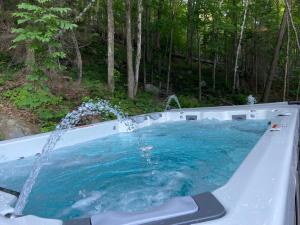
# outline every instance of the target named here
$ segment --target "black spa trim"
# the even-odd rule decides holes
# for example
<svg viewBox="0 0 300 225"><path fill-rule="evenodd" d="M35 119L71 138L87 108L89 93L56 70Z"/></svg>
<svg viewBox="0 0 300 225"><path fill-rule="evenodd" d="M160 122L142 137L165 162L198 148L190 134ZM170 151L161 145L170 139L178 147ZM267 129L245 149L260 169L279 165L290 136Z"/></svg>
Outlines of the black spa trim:
<svg viewBox="0 0 300 225"><path fill-rule="evenodd" d="M81 219L78 219L64 222L63 225L92 225L91 223L91 219L89 218L85 218Z"/></svg>
<svg viewBox="0 0 300 225"><path fill-rule="evenodd" d="M300 101L290 101L289 100L288 105L300 105Z"/></svg>
<svg viewBox="0 0 300 225"><path fill-rule="evenodd" d="M243 114L241 115L232 115L232 120L246 120L247 119L247 115Z"/></svg>
<svg viewBox="0 0 300 225"><path fill-rule="evenodd" d="M190 121L195 120L197 120L197 115L186 115L186 120Z"/></svg>
<svg viewBox="0 0 300 225"><path fill-rule="evenodd" d="M177 217L167 219L143 224L140 225L187 225L218 219L222 217L226 214L226 210L225 209L221 204L215 197L213 194L209 193L204 193L192 197L196 203L198 207L198 211L195 213Z"/></svg>
<svg viewBox="0 0 300 225"><path fill-rule="evenodd" d="M4 192L15 196L18 197L19 197L20 193L16 191L1 187L0 188L0 192Z"/></svg>
<svg viewBox="0 0 300 225"><path fill-rule="evenodd" d="M204 222L221 218L227 213L225 209L220 202L216 199L214 195L210 193L204 193L192 197L198 207L198 211L197 212L184 215L176 217L140 224L138 225L187 225ZM93 224L90 219L76 219L78 220L67 221L62 225L100 225L98 224ZM130 221L133 222L135 221Z"/></svg>

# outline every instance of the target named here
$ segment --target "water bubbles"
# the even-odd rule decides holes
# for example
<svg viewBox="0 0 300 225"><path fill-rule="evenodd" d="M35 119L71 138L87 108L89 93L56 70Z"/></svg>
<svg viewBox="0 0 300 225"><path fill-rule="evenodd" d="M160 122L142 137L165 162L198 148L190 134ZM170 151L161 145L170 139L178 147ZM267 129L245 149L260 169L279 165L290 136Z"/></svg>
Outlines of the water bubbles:
<svg viewBox="0 0 300 225"><path fill-rule="evenodd" d="M144 152L148 152L152 150L153 148L153 146L144 146L139 149Z"/></svg>
<svg viewBox="0 0 300 225"><path fill-rule="evenodd" d="M247 104L249 105L253 105L257 103L257 102L256 98L251 95L249 95L247 99Z"/></svg>

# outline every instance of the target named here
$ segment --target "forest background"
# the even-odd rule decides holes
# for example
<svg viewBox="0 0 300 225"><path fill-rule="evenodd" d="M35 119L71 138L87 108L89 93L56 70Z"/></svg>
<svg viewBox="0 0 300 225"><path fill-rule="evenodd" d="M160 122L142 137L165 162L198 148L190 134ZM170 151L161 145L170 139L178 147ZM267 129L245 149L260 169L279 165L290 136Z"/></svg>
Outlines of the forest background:
<svg viewBox="0 0 300 225"><path fill-rule="evenodd" d="M130 115L164 110L166 96L177 94L183 107L193 107L246 104L248 94L254 95L259 102L299 100L300 74L299 55L300 49L298 33L300 26L300 0L152 0L0 0L0 125L13 119L30 128L30 133L44 132L53 130L57 122L80 103L92 99L106 99ZM0 139L9 138L0 132ZM103 116L96 121L108 119ZM94 121L95 117L86 119Z"/></svg>

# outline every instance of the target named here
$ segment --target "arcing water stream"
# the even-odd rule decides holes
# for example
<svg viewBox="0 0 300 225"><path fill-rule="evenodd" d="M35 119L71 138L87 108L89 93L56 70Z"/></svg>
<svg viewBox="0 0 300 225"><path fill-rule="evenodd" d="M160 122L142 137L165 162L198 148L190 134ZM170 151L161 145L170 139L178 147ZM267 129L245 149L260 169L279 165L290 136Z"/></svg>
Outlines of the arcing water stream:
<svg viewBox="0 0 300 225"><path fill-rule="evenodd" d="M165 111L169 110L170 109L170 105L173 99L175 101L179 109L181 109L181 106L179 101L176 95L172 95L167 98L166 108L165 106Z"/></svg>

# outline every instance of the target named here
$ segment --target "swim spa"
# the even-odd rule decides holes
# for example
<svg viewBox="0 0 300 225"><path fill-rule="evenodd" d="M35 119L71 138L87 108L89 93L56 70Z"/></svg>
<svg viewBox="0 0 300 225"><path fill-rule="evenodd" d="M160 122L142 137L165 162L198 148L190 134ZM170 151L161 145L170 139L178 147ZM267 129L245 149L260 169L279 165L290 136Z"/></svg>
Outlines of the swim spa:
<svg viewBox="0 0 300 225"><path fill-rule="evenodd" d="M210 210L217 212L213 217L196 220L192 223L234 225L277 224L287 225L294 224L296 182L296 164L298 125L298 108L284 104L178 110L140 116L133 118L140 128L131 133L119 133L118 123L114 121L106 122L86 127L73 129L65 134L42 171L24 213L49 218L62 219L68 223L105 224L193 224L184 220L198 211L204 212L206 207L213 206ZM44 134L0 143L0 155L1 159L0 170L0 185L12 189L19 190L25 178L32 161L45 142L48 134ZM275 129L271 126L275 124L279 125ZM75 220L80 217L87 218Z"/></svg>

